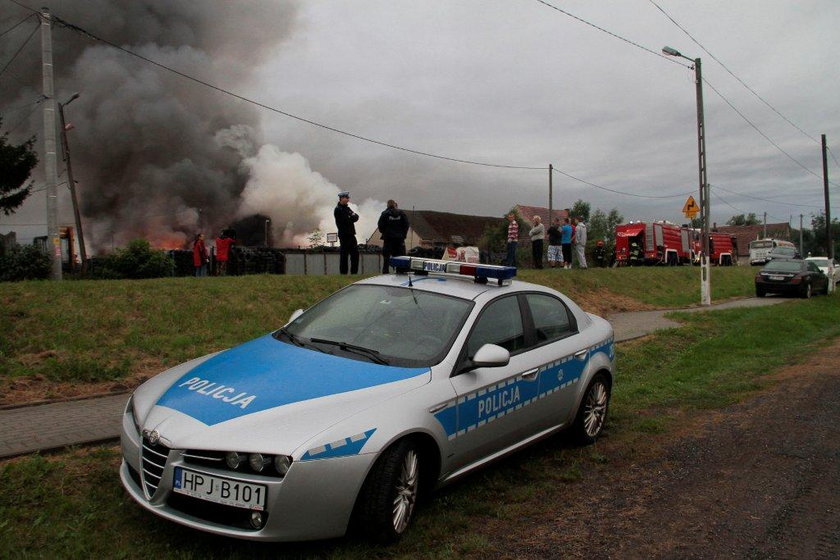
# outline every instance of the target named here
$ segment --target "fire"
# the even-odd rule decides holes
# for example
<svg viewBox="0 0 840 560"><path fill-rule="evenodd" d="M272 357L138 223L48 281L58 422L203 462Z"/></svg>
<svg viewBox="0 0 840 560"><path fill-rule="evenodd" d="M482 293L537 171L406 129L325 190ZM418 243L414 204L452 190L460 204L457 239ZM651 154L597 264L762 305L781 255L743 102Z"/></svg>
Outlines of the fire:
<svg viewBox="0 0 840 560"><path fill-rule="evenodd" d="M168 250L174 250L189 249L188 244L183 234L170 234L172 235L160 236L155 236L155 238L150 240L151 245L157 249Z"/></svg>

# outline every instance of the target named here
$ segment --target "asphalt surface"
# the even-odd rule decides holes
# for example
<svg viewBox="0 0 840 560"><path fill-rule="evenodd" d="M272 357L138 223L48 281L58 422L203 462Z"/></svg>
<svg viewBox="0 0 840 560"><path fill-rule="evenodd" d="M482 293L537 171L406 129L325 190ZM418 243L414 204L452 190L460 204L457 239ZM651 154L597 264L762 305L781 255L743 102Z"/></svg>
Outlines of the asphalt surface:
<svg viewBox="0 0 840 560"><path fill-rule="evenodd" d="M129 393L113 395L0 410L0 459L41 451L47 451L71 446L112 440L119 437L122 415ZM679 323L668 319L663 316L672 310L619 313L608 317L614 328L616 342L623 342L644 336L658 330L678 327ZM702 311L776 304L785 300L777 298L748 298L705 307L687 308L679 311Z"/></svg>

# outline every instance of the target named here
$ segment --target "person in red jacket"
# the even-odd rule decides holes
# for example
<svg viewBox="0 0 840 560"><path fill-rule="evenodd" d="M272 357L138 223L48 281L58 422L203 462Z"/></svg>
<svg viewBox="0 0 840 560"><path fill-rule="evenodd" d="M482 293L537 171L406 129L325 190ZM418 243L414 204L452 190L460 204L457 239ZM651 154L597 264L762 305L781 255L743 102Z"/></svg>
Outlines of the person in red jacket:
<svg viewBox="0 0 840 560"><path fill-rule="evenodd" d="M204 240L204 237L202 233L196 234L193 246L193 257L196 277L200 277L207 276L209 257Z"/></svg>
<svg viewBox="0 0 840 560"><path fill-rule="evenodd" d="M234 243L234 239L228 236L227 232L223 231L215 241L217 273L220 277L226 275L227 264L229 259L230 246Z"/></svg>

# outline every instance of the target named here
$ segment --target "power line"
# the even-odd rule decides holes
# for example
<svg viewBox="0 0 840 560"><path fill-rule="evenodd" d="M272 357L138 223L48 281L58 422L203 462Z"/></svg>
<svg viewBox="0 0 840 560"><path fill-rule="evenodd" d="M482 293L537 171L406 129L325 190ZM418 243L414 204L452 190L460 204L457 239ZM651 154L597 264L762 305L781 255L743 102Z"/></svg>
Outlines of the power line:
<svg viewBox="0 0 840 560"><path fill-rule="evenodd" d="M592 187L610 192L627 196L650 199L662 199L675 198L685 196L693 192L670 195L655 196L651 195L644 195L622 191L617 190L602 186L579 178L556 168L553 168L553 171L559 174Z"/></svg>
<svg viewBox="0 0 840 560"><path fill-rule="evenodd" d="M16 58L38 30L39 30L41 24L36 24L36 26L7 63L0 71L0 77Z"/></svg>
<svg viewBox="0 0 840 560"><path fill-rule="evenodd" d="M54 16L53 19L57 24L137 58L164 70L201 85L272 112L342 135L384 147L417 155L459 163L496 168L530 170L547 170L547 167L537 166L525 166L484 162L451 157L413 149L382 141L333 127L283 110L230 91L177 70L97 36L79 27Z"/></svg>
<svg viewBox="0 0 840 560"><path fill-rule="evenodd" d="M632 46L659 57L673 63L685 67L689 67L678 60L666 56L661 53L648 48L588 21L565 10L551 4L543 0L535 0L538 2L571 18Z"/></svg>
<svg viewBox="0 0 840 560"><path fill-rule="evenodd" d="M8 129L9 133L13 132L25 122L28 120L38 107L39 104L46 100L46 97L42 95L38 100L33 103L31 108L25 117L24 117L13 126ZM20 106L17 108L24 108L27 106Z"/></svg>
<svg viewBox="0 0 840 560"><path fill-rule="evenodd" d="M31 15L27 16L19 22L7 30L0 33L0 37L2 37L15 29L26 21L34 16L34 14L29 14Z"/></svg>
<svg viewBox="0 0 840 560"><path fill-rule="evenodd" d="M810 205L800 204L789 202L759 197L754 196L729 190L719 186L714 187L722 190L731 194L764 202L767 202L775 204L780 204L790 206L802 207L809 208L815 208L819 209L823 206L814 205Z"/></svg>
<svg viewBox="0 0 840 560"><path fill-rule="evenodd" d="M810 135L786 117L762 97L739 77L730 70L727 66L708 50L667 12L653 0L648 0L660 11L678 28L734 78L758 99L785 121L804 135L813 141L818 143L820 142Z"/></svg>
<svg viewBox="0 0 840 560"><path fill-rule="evenodd" d="M808 168L783 149L753 123L739 110L718 90L704 78L703 82L711 89L737 114L772 145L779 151L804 170L818 178L822 179L822 176Z"/></svg>

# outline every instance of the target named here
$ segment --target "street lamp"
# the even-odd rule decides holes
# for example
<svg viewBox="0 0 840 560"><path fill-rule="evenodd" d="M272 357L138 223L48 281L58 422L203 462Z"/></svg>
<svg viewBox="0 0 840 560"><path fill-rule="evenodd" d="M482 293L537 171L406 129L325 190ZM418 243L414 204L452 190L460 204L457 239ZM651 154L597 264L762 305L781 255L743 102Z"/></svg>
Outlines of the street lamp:
<svg viewBox="0 0 840 560"><path fill-rule="evenodd" d="M710 246L709 239L709 211L710 207L709 188L707 177L704 116L703 109L701 58L692 59L683 55L678 50L665 46L661 49L665 55L683 58L692 62L695 73L697 108L698 148L699 182L699 187L701 218L701 236L702 248L700 257L701 273L701 305L707 306L711 304L711 299L709 259Z"/></svg>
<svg viewBox="0 0 840 560"><path fill-rule="evenodd" d="M87 257L80 215L71 163L70 155L67 137L67 127L64 114L64 108L81 95L75 92L66 102L58 104L60 119L62 148L67 171L69 185L75 220L82 270L85 273L87 266Z"/></svg>
<svg viewBox="0 0 840 560"><path fill-rule="evenodd" d="M269 226L271 221L268 217L265 221L265 246L268 247L269 245Z"/></svg>

